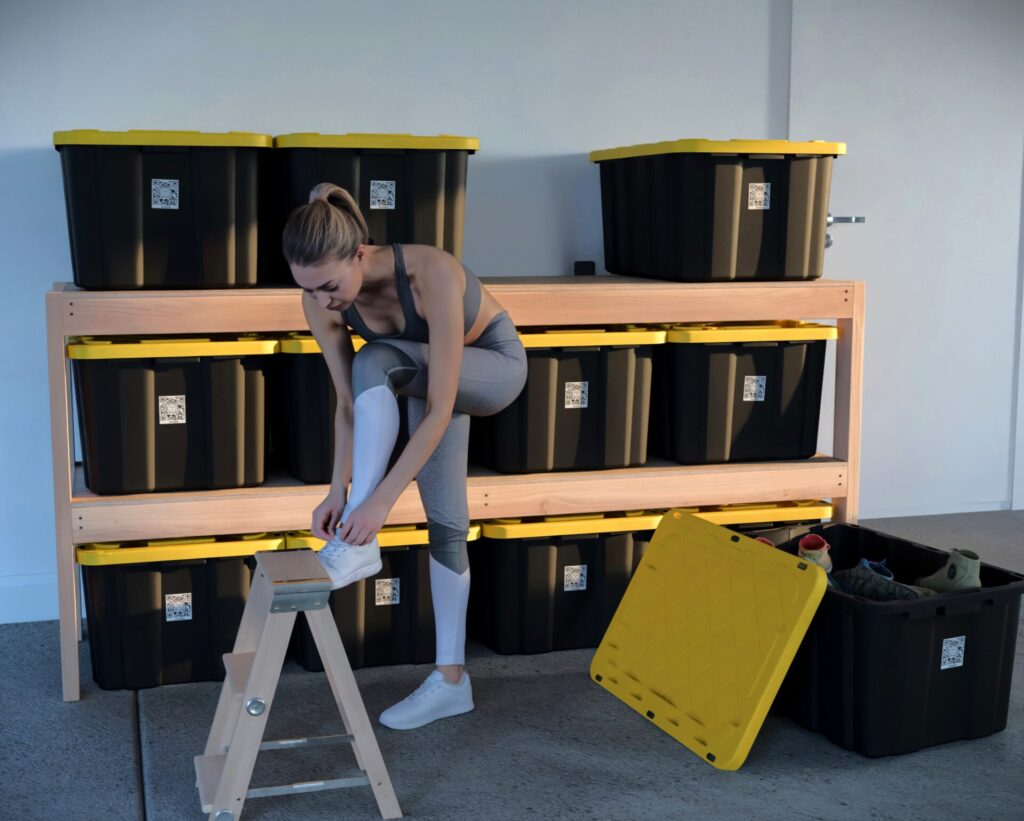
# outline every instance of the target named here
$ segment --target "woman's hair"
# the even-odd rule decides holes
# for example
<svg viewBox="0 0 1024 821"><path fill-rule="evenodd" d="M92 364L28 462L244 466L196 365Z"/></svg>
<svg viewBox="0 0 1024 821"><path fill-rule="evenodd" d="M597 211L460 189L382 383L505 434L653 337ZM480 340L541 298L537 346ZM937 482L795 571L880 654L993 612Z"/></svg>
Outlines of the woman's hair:
<svg viewBox="0 0 1024 821"><path fill-rule="evenodd" d="M357 204L349 192L334 184L325 182L317 185L310 191L308 203L295 209L288 218L282 236L282 248L284 256L289 263L304 266L316 265L329 260L345 260L354 256L359 245L368 242L368 231L366 222Z"/></svg>

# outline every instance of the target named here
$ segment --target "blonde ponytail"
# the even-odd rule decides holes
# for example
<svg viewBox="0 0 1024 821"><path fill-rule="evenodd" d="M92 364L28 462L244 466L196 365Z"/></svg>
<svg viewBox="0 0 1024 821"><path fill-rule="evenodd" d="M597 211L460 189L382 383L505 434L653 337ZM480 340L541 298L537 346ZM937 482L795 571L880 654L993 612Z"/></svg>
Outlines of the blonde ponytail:
<svg viewBox="0 0 1024 821"><path fill-rule="evenodd" d="M282 237L282 251L289 264L308 266L317 265L328 260L345 260L354 256L360 244L368 242L368 231L366 222L355 200L348 191L332 183L325 182L317 185L310 191L308 203L295 209L287 220Z"/></svg>

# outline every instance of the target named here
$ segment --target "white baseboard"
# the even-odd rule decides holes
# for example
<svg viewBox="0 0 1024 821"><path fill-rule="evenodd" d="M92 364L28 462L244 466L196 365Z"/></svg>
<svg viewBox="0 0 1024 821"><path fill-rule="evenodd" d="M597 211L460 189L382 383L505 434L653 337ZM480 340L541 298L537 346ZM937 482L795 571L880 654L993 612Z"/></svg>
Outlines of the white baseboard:
<svg viewBox="0 0 1024 821"><path fill-rule="evenodd" d="M933 506L917 506L902 508L862 508L859 513L859 520L947 515L963 513L971 513L1005 511L1010 509L1010 499L1001 501L991 502L937 505Z"/></svg>

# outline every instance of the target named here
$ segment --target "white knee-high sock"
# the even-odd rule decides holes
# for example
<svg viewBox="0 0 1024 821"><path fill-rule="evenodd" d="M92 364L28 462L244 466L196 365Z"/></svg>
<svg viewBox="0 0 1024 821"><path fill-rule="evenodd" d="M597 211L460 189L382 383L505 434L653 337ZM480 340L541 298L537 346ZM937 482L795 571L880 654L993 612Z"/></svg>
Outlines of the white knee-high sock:
<svg viewBox="0 0 1024 821"><path fill-rule="evenodd" d="M350 513L370 496L384 477L390 457L395 445L399 429L399 410L397 400L390 388L386 384L366 389L355 398L353 411L352 482L346 506L341 519L342 523L346 522Z"/></svg>
<svg viewBox="0 0 1024 821"><path fill-rule="evenodd" d="M429 560L430 585L435 618L436 652L436 665L463 665L465 658L466 619L470 587L470 571L468 567L460 575L436 560L432 555Z"/></svg>

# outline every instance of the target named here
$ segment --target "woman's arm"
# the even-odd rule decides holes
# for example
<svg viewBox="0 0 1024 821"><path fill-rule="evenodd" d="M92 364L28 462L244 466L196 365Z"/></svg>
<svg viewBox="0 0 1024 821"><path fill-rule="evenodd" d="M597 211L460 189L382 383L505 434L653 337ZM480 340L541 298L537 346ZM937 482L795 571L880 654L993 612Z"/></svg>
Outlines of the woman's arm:
<svg viewBox="0 0 1024 821"><path fill-rule="evenodd" d="M463 293L464 284L455 265L443 265L430 272L429 286L420 289L420 301L429 328L428 383L425 414L419 426L408 442L396 463L368 499L350 514L345 526L339 531L339 538L350 544L364 544L370 541L383 524L399 496L416 476L437 447L450 421L456 397L464 343Z"/></svg>
<svg viewBox="0 0 1024 821"><path fill-rule="evenodd" d="M335 314L319 306L309 294L303 293L302 300L303 310L311 331L318 343L334 384L337 400L335 419L335 443L331 483L328 498L315 510L311 529L316 537L329 539L340 518L345 504L347 487L351 479L352 459L353 418L350 374L354 348L347 327ZM300 397L293 401L303 401Z"/></svg>

